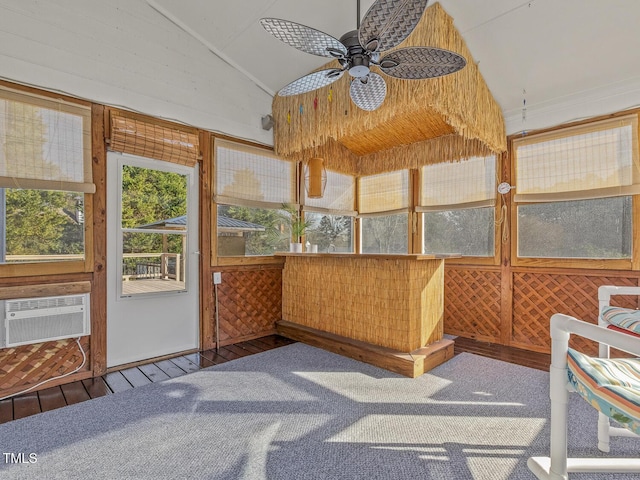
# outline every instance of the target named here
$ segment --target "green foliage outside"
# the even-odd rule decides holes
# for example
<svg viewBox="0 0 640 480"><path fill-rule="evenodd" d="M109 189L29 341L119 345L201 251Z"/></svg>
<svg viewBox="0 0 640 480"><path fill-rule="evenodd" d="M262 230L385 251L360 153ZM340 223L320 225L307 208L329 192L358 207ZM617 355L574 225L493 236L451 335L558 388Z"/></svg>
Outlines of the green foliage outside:
<svg viewBox="0 0 640 480"><path fill-rule="evenodd" d="M84 254L84 226L76 220L76 205L79 194L72 192L67 192L35 190L6 189L6 247L7 255L39 255Z"/></svg>
<svg viewBox="0 0 640 480"><path fill-rule="evenodd" d="M570 258L630 258L632 239L632 197L612 197L609 198L527 205L518 207L518 255L525 257Z"/></svg>
<svg viewBox="0 0 640 480"><path fill-rule="evenodd" d="M408 214L397 214L375 217L366 217L362 219L362 253L379 253L383 254L402 253L407 253L408 249Z"/></svg>
<svg viewBox="0 0 640 480"><path fill-rule="evenodd" d="M170 253L183 254L183 237L178 229L175 235L165 235L153 233L153 229L165 229L163 225L144 227L150 224L187 214L187 185L185 176L176 173L138 167L128 165L124 165L122 172L122 228L149 228L149 233L133 232L125 232L123 240L123 253ZM135 266L143 260L136 258L124 258L124 273L135 273ZM160 263L160 258L144 259L148 263Z"/></svg>
<svg viewBox="0 0 640 480"><path fill-rule="evenodd" d="M310 220L311 226L307 231L306 239L309 243L318 245L318 252L324 253L333 252L353 252L352 236L353 222L351 217L346 216L324 215L316 213L308 213L306 217Z"/></svg>
<svg viewBox="0 0 640 480"><path fill-rule="evenodd" d="M424 214L424 253L443 254L459 254L465 256L494 256L494 207L482 208L466 209L437 212L428 212Z"/></svg>
<svg viewBox="0 0 640 480"><path fill-rule="evenodd" d="M259 225L264 227L264 231L252 231L244 233L245 241L245 255L271 255L277 251L288 251L290 231L288 230L287 221L283 216L283 211L274 209L257 208L229 205L218 205L218 215Z"/></svg>
<svg viewBox="0 0 640 480"><path fill-rule="evenodd" d="M6 215L4 221L5 245L7 255L41 255L84 254L83 195L79 193L43 190L17 189L5 189ZM32 172L25 172L26 165L48 173L53 179L60 175L59 166L45 159L42 153L47 140L47 126L41 117L41 108L16 102L5 102L7 120L3 134L4 143L0 152L0 174L15 177L29 177Z"/></svg>

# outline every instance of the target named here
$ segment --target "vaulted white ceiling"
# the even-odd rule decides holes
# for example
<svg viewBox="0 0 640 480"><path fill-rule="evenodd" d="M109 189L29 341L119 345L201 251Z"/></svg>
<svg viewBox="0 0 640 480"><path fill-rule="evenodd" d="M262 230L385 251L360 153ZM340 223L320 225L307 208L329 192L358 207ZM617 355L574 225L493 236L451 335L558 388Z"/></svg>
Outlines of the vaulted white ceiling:
<svg viewBox="0 0 640 480"><path fill-rule="evenodd" d="M640 104L640 34L638 30L640 4L639 0L441 0L440 4L454 18L454 23L464 38L490 89L505 113L508 133L549 126L577 119L624 109ZM325 63L326 59L299 52L273 38L262 29L258 22L261 17L276 17L298 22L325 32L337 38L356 27L357 0L236 0L228 2L213 2L209 0L147 0L148 4L216 53L271 95L288 83ZM361 16L369 7L373 0L361 0ZM523 109L526 105L526 115L523 119Z"/></svg>
<svg viewBox="0 0 640 480"><path fill-rule="evenodd" d="M279 17L313 27L338 38L357 27L357 0L0 0L0 78L67 94L110 105L114 105L267 144L273 143L272 132L261 129L260 117L270 112L273 94L288 83L325 63L325 59L300 52L271 37L258 23L261 17ZM442 7L452 16L489 87L505 114L508 133L557 125L572 120L604 114L640 105L640 0L441 0ZM374 1L361 0L361 17ZM526 121L521 115L526 100Z"/></svg>

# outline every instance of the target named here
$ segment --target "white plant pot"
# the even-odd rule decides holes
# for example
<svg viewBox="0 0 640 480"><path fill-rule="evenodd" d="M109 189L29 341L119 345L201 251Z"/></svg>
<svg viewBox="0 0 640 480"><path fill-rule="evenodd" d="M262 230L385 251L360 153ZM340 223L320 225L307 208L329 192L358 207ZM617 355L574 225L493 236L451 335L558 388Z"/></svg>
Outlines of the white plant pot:
<svg viewBox="0 0 640 480"><path fill-rule="evenodd" d="M290 252L295 253L302 253L302 243L300 242L296 242L298 243L291 242L290 245Z"/></svg>

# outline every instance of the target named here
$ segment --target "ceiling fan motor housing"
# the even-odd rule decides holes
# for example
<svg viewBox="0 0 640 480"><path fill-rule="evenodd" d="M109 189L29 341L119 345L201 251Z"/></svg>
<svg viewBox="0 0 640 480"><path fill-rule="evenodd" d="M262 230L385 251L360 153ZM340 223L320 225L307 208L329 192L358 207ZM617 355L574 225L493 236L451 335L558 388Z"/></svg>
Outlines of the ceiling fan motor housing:
<svg viewBox="0 0 640 480"><path fill-rule="evenodd" d="M340 38L340 42L345 46L348 52L347 58L348 60L347 68L349 73L352 77L361 78L369 74L370 70L369 66L370 62L370 53L364 48L361 45L358 38L358 31L354 30L345 34Z"/></svg>

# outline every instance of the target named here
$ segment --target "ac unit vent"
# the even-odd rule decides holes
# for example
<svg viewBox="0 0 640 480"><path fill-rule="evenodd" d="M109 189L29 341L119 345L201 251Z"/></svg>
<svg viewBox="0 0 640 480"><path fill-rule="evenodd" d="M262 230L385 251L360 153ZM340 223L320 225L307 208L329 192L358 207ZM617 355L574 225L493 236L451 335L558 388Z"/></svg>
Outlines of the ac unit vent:
<svg viewBox="0 0 640 480"><path fill-rule="evenodd" d="M89 294L9 300L5 302L5 309L6 347L37 343L53 340L83 336L90 333Z"/></svg>

